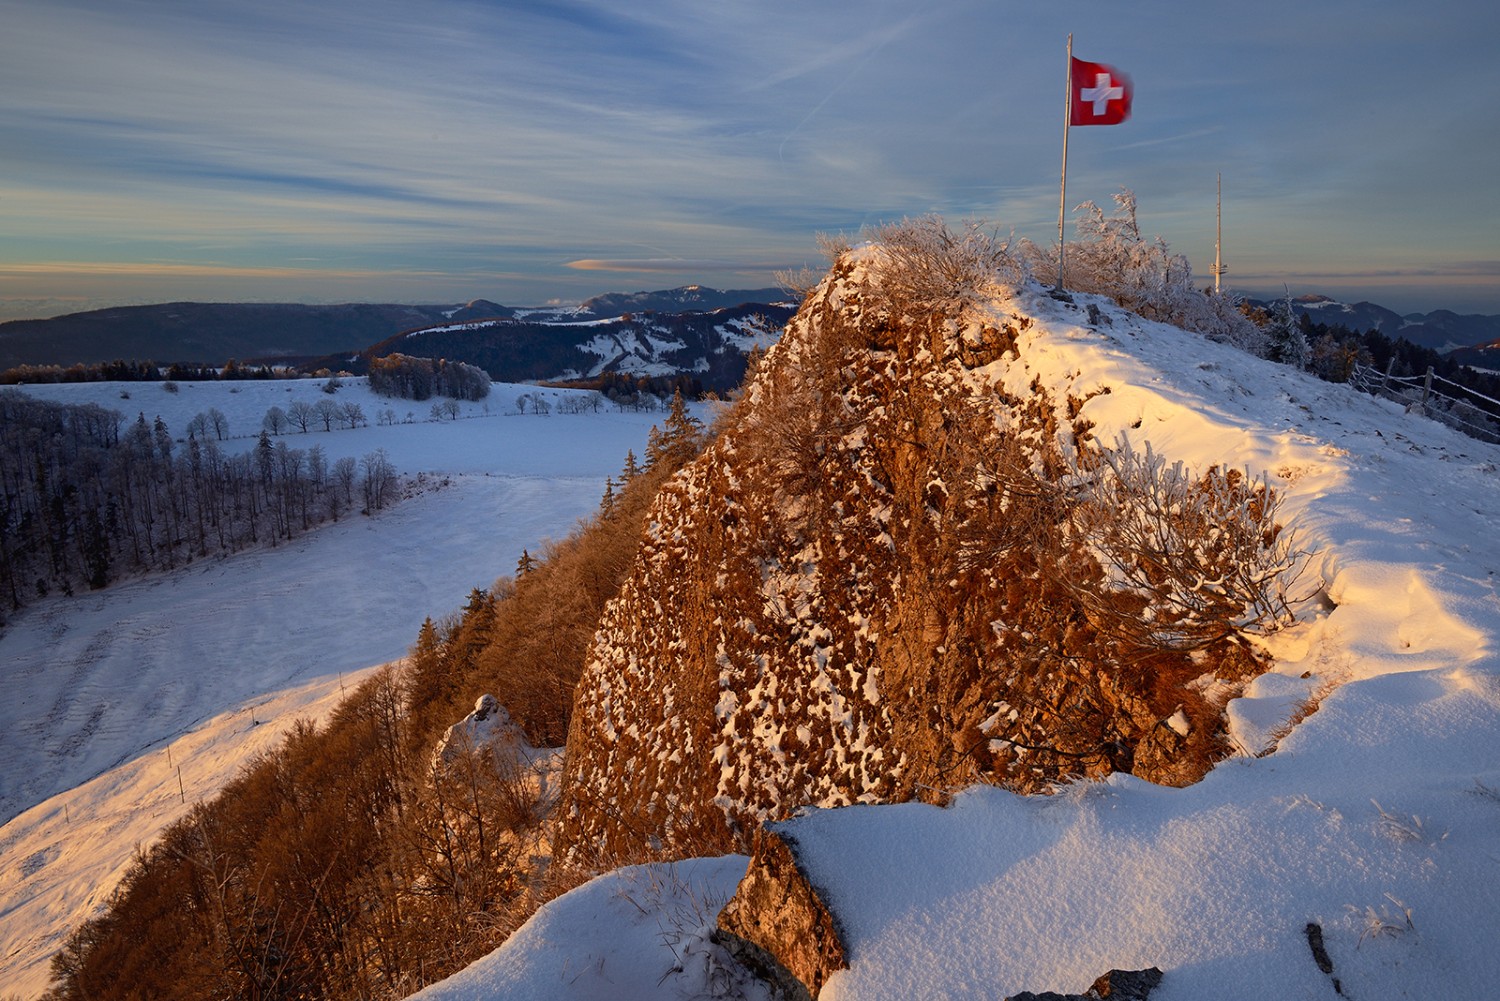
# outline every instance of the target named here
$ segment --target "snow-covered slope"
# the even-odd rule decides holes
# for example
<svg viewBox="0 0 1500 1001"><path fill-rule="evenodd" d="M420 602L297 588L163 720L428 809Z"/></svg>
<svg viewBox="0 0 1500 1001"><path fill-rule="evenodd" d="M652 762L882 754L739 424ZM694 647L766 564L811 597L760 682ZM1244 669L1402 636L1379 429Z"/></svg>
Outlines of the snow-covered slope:
<svg viewBox="0 0 1500 1001"><path fill-rule="evenodd" d="M1027 318L1016 359L994 372L1015 392L1038 382L1059 397L1109 386L1083 408L1101 441L1124 435L1199 470L1218 463L1268 474L1313 556L1296 625L1265 640L1276 664L1228 707L1235 753L1194 786L1171 790L1125 776L1065 786L1057 796L1024 798L986 787L963 792L946 808L914 804L812 810L782 825L842 926L850 965L828 983L823 998L994 998L1025 990L1082 990L1106 969L1157 966L1167 974L1153 1001L1335 997L1334 976L1349 998L1483 997L1500 976L1500 881L1500 703L1497 450L1384 402L1121 312L1100 299L1064 305L1030 288L992 303L996 322ZM544 911L534 927L433 995L453 1000L528 996L521 987L559 964L520 944L567 927L569 956L584 961L638 919L606 912L607 884L571 899L569 908L594 900L596 927ZM1321 971L1307 940L1307 925L1320 926L1334 972Z"/></svg>
<svg viewBox="0 0 1500 1001"><path fill-rule="evenodd" d="M811 813L785 825L844 928L851 968L829 982L824 998L957 998L1030 990L1082 990L1106 969L1159 966L1167 975L1153 999L1331 997L1332 984L1313 961L1305 926L1320 924L1336 975L1350 998L1482 997L1500 972L1492 944L1500 928L1495 860L1500 857L1500 604L1494 587L1500 556L1495 449L1383 403L1108 309L1111 324L1091 329L1068 307L1033 296L1016 304L1040 320L1021 347L1026 369L1052 387L1112 386L1084 409L1104 434L1125 433L1200 468L1217 461L1271 472L1317 556L1326 591L1300 608L1302 622L1269 642L1278 663L1230 707L1241 751L1186 790L1159 788L1125 776L1072 786L1053 798L1026 799L983 788L964 793L948 810L912 805ZM1267 755L1274 730L1311 697L1318 707Z"/></svg>
<svg viewBox="0 0 1500 1001"><path fill-rule="evenodd" d="M662 417L651 413L516 414L512 403L519 393L552 393L529 386L496 385L488 402L465 404L461 420L427 421L421 405L373 396L360 380L351 380L334 399L360 401L372 427L289 435L291 447L323 446L331 460L384 448L403 475L424 477L423 493L373 517L351 516L273 549L259 549L67 598L47 597L10 619L0 639L0 894L0 995L32 996L45 987L48 955L107 897L134 850L197 801L213 794L250 756L272 747L283 727L299 716L319 716L364 669L402 657L425 616L439 617L461 605L469 590L512 570L522 550L563 534L596 508L607 477L618 473L627 449L643 455L648 429ZM26 392L70 402L94 402L152 419L159 412L177 434L193 414L213 406L228 415L233 435L224 448L250 448L266 407L322 398L318 382L185 383L175 395L154 384L90 384L26 387ZM374 414L386 407L418 410L415 423L377 426Z"/></svg>

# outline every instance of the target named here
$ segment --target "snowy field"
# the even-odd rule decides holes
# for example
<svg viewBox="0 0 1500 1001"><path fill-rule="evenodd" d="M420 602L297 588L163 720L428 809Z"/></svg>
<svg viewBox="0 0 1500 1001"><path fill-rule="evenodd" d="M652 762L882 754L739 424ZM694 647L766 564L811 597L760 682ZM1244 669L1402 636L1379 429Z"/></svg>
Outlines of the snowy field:
<svg viewBox="0 0 1500 1001"><path fill-rule="evenodd" d="M290 447L322 445L330 460L384 448L404 477L424 476L420 494L372 517L349 516L274 548L261 548L80 594L42 600L11 619L0 639L0 994L34 996L45 986L48 957L71 929L105 900L139 844L225 783L249 757L271 747L291 720L324 713L362 672L405 654L425 616L438 618L460 607L470 590L513 571L522 550L565 535L597 506L607 477L618 474L628 449L642 456L650 427L662 413L518 414L514 399L525 392L558 400L568 392L499 384L485 402L464 404L460 420L429 421L429 404L379 398L351 379L333 399L359 402L371 427L286 435ZM65 402L92 402L152 421L159 414L177 437L194 414L215 407L230 419L226 450L251 448L267 408L323 398L320 381L183 384L175 395L154 384L88 384L23 387L28 393ZM414 410L414 422L376 427L376 413Z"/></svg>
<svg viewBox="0 0 1500 1001"><path fill-rule="evenodd" d="M1166 970L1152 1001L1336 999L1386 999L1493 997L1500 972L1500 838L1500 450L1380 401L1099 304L1112 323L1088 328L1082 312L1035 294L996 306L1036 317L1020 349L1027 367L1006 377L1019 391L1036 375L1057 394L1108 384L1084 409L1106 442L1122 432L1198 469L1216 463L1268 472L1315 554L1296 626L1267 641L1279 663L1230 705L1232 737L1241 749L1193 787L1169 790L1126 776L1065 787L1057 796L1023 798L995 789L969 789L945 809L915 804L807 811L784 825L843 924L850 965L823 988L821 999L995 999L1024 990L1081 992L1110 968ZM721 889L732 873L686 867L654 914L619 903L639 874L610 874L554 901L493 955L419 996L430 1000L711 997L713 951L685 946L670 915ZM1309 944L1307 925L1320 926L1332 972L1321 971ZM613 943L644 940L656 927L657 945L625 962ZM1317 709L1276 745L1276 728L1310 700Z"/></svg>

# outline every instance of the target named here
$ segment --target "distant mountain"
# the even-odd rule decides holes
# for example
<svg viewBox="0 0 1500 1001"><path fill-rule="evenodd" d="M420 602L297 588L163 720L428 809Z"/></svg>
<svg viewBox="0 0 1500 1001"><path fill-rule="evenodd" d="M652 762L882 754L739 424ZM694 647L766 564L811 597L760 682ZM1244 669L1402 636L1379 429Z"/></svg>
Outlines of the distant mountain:
<svg viewBox="0 0 1500 1001"><path fill-rule="evenodd" d="M764 311L788 298L781 289L722 291L699 285L669 290L601 295L573 307L518 308L480 299L461 305L352 304L330 305L186 302L110 308L49 318L0 323L0 371L22 365L93 364L115 360L222 364L231 359L300 362L310 359L347 360L381 348L424 353L482 364L497 378L547 378L636 365L712 370L722 336L702 332ZM455 340L457 325L489 322L494 343L483 349L488 362L466 357L466 349L477 347L473 333ZM611 330L585 330L577 324L623 317ZM613 349L602 341L587 349L578 345L613 333L624 339ZM688 319L740 307L742 312L716 320ZM796 306L790 303L769 311L783 324ZM643 339L627 344L631 322ZM421 333L415 341L395 339Z"/></svg>
<svg viewBox="0 0 1500 1001"><path fill-rule="evenodd" d="M747 302L737 297L753 293L715 293L717 297L737 298L737 305L702 311L694 309L672 311L603 309L600 298L570 310L517 310L513 316L443 323L404 332L372 344L356 357L325 359L328 367L341 367L362 374L370 359L396 353L466 362L483 368L496 380L509 382L590 379L608 372L650 376L692 375L704 389L724 392L741 382L750 350L772 344L797 307L791 303ZM614 300L614 307L626 300L669 303L671 293L640 293ZM590 320L594 310L601 310L607 315Z"/></svg>
<svg viewBox="0 0 1500 1001"><path fill-rule="evenodd" d="M50 365L92 364L119 359L222 364L232 359L277 359L325 355L344 350L353 351L400 330L440 322L470 307L359 303L334 305L181 302L154 305L119 307L35 320L18 320L0 324L0 371L23 364Z"/></svg>
<svg viewBox="0 0 1500 1001"><path fill-rule="evenodd" d="M1500 339L1459 349L1451 353L1452 359L1460 364L1479 369L1500 372Z"/></svg>
<svg viewBox="0 0 1500 1001"><path fill-rule="evenodd" d="M789 297L785 289L767 288L749 290L723 291L697 285L690 285L665 291L603 294L585 301L578 309L578 315L600 318L650 311L668 312L709 311L737 306L746 303L772 303L788 301Z"/></svg>
<svg viewBox="0 0 1500 1001"><path fill-rule="evenodd" d="M1448 310L1437 310L1426 313L1399 314L1387 308L1365 301L1352 304L1343 303L1322 295L1304 295L1293 299L1293 309L1319 323L1341 325L1357 333L1375 329L1389 338L1402 338L1414 344L1445 353L1500 338L1500 315L1461 315ZM1268 306L1275 300L1252 300L1255 305Z"/></svg>

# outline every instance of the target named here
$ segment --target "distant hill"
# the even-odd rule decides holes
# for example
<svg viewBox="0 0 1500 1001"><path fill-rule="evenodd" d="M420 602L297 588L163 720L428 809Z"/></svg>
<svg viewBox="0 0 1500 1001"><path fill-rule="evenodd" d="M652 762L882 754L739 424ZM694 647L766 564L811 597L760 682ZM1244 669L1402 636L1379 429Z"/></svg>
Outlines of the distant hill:
<svg viewBox="0 0 1500 1001"><path fill-rule="evenodd" d="M788 293L781 288L723 291L697 285L690 285L665 291L625 293L609 293L586 300L578 309L579 315L601 318L648 311L666 312L709 311L737 306L748 302L761 303L774 303L788 300Z"/></svg>
<svg viewBox="0 0 1500 1001"><path fill-rule="evenodd" d="M119 359L222 364L229 360L268 359L326 355L345 350L352 352L397 331L442 321L467 307L353 303L337 305L180 302L154 305L119 307L35 320L18 320L0 324L0 371L23 364L91 364Z"/></svg>
<svg viewBox="0 0 1500 1001"><path fill-rule="evenodd" d="M349 304L173 303L115 308L0 324L0 371L22 365L94 364L116 360L223 364L230 360L327 364L340 369L392 351L467 361L485 368L497 379L536 380L622 371L644 374L703 372L706 383L722 383L743 371L743 353L761 336L744 333L750 317L762 316L779 328L796 308L781 289L720 290L694 285L664 291L602 294L574 307L515 308L479 298L463 305Z"/></svg>
<svg viewBox="0 0 1500 1001"><path fill-rule="evenodd" d="M1500 339L1500 315L1461 315L1448 310L1401 314L1367 301L1349 304L1320 295L1304 295L1293 299L1293 309L1319 323L1343 326L1354 332L1377 330L1388 337L1404 339L1414 344L1445 353ZM1251 300L1255 305L1268 306L1275 300Z"/></svg>
<svg viewBox="0 0 1500 1001"><path fill-rule="evenodd" d="M748 302L738 297L755 293L716 293L708 301L736 298L736 305L703 310L614 310L626 301L672 304L671 293L642 293L614 298L607 309L597 298L574 310L517 310L513 316L445 323L403 332L371 345L354 358L326 359L328 367L342 367L362 375L370 359L397 353L459 361L482 367L497 381L514 382L591 379L607 373L653 376L691 375L705 390L726 391L741 382L750 350L771 345L796 309L795 303ZM605 314L596 320L588 318L597 310Z"/></svg>

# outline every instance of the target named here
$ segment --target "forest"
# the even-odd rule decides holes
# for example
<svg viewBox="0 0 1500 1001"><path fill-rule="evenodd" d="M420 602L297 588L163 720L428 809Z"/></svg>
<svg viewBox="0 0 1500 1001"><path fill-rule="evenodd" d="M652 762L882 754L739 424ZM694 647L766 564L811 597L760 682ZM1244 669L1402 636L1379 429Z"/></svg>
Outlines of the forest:
<svg viewBox="0 0 1500 1001"><path fill-rule="evenodd" d="M218 445L216 410L193 420L184 442L178 442L160 416L149 423L143 412L128 424L121 412L93 404L72 405L34 399L15 389L0 391L0 590L11 611L54 591L71 594L80 587L99 589L124 576L164 569L262 544L277 545L316 525L356 510L377 511L399 498L400 477L383 450L329 462L321 446L296 450L262 432L255 446L246 453L226 454Z"/></svg>
<svg viewBox="0 0 1500 1001"><path fill-rule="evenodd" d="M547 546L540 559L523 553L515 576L474 591L456 614L423 624L404 669L385 668L349 696L324 725L297 724L277 752L257 762L217 797L198 806L137 856L105 913L79 928L53 962L51 998L396 998L444 977L496 947L544 901L584 878L547 865L544 818L556 790L535 782L520 753L506 758L482 749L435 755L446 728L469 712L477 691L495 695L533 747L558 746L565 738L588 643L605 602L616 592L634 557L647 509L663 482L700 451L704 432L678 400L661 430L653 432L643 464L628 454L616 489L612 479L596 514L567 539Z"/></svg>

